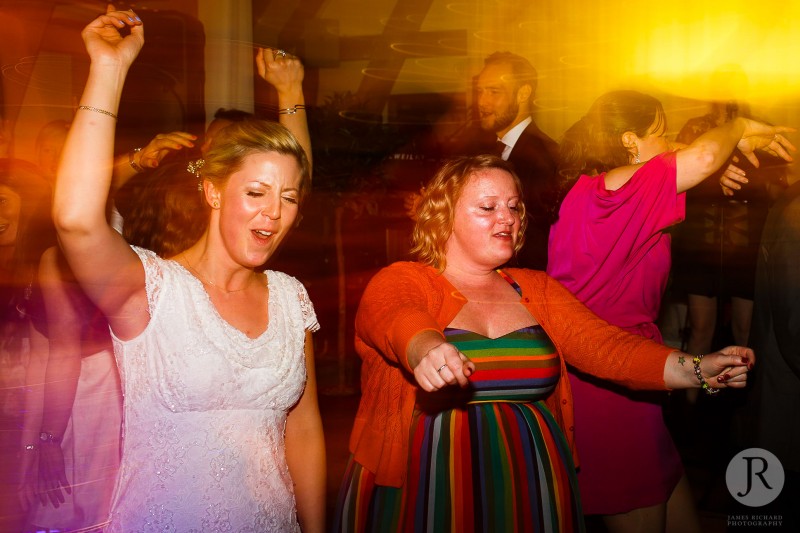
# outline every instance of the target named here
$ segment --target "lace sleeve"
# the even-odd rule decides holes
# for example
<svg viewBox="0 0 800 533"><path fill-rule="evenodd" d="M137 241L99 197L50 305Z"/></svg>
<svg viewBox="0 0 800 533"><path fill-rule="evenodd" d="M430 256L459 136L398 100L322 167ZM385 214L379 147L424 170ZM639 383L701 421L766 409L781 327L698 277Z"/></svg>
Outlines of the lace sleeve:
<svg viewBox="0 0 800 533"><path fill-rule="evenodd" d="M319 330L320 326L317 319L313 305L305 288L300 281L292 277L291 280L295 286L297 295L301 310L304 326L307 331L315 332Z"/></svg>
<svg viewBox="0 0 800 533"><path fill-rule="evenodd" d="M152 319L159 297L163 279L163 270L162 259L157 256L153 251L133 246L131 248L136 252L142 262L145 271L146 289L148 304L148 308L151 319Z"/></svg>

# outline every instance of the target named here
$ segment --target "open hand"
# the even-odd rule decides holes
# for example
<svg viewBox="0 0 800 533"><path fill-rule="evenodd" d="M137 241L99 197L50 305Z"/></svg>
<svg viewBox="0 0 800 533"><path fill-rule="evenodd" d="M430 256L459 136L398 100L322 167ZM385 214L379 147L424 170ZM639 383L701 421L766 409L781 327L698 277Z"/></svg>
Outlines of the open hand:
<svg viewBox="0 0 800 533"><path fill-rule="evenodd" d="M754 153L757 150L764 151L772 155L783 159L787 161L792 161L793 159L788 151L796 151L794 145L782 134L797 131L793 128L782 126L771 126L754 120L741 118L745 123L745 130L737 146L742 153L754 166L758 167L759 163L757 158Z"/></svg>
<svg viewBox="0 0 800 533"><path fill-rule="evenodd" d="M63 452L59 444L51 443L46 443L39 447L39 481L38 492L42 505L47 505L48 501L56 508L65 502L65 497L62 490L69 494L71 493L71 488L65 472Z"/></svg>

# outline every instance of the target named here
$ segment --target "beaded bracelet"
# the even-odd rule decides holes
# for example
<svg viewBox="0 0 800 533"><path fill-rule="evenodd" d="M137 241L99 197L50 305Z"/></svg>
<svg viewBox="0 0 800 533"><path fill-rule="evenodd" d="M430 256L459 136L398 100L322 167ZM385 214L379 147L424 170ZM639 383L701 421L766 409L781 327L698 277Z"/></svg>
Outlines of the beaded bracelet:
<svg viewBox="0 0 800 533"><path fill-rule="evenodd" d="M129 154L129 163L133 170L138 173L141 173L145 171L145 169L135 162L134 158L135 154L141 151L141 148L134 148Z"/></svg>
<svg viewBox="0 0 800 533"><path fill-rule="evenodd" d="M707 395L713 395L717 394L721 390L710 387L702 375L700 367L700 363L705 354L700 354L693 357L694 372L701 385L701 387Z"/></svg>
<svg viewBox="0 0 800 533"><path fill-rule="evenodd" d="M113 113L96 107L84 105L81 105L77 107L80 110L86 110L95 112L114 118L115 120L119 117Z"/></svg>
<svg viewBox="0 0 800 533"><path fill-rule="evenodd" d="M278 114L282 114L291 115L296 114L298 110L305 110L307 107L303 104L297 104L292 107L278 110Z"/></svg>

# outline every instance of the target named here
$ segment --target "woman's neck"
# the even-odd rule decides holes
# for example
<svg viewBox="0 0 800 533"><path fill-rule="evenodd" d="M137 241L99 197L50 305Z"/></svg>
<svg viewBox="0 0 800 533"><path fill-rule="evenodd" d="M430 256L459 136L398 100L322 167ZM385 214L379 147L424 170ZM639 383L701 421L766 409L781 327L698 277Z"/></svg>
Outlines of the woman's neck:
<svg viewBox="0 0 800 533"><path fill-rule="evenodd" d="M474 268L463 268L459 266L448 263L443 273L444 275L454 286L468 288L474 288L485 287L495 283L497 278L496 269Z"/></svg>
<svg viewBox="0 0 800 533"><path fill-rule="evenodd" d="M206 239L202 239L197 243L174 258L174 259L185 266L206 285L227 294L242 292L249 288L259 275L255 270L235 263L232 259L224 260L211 250Z"/></svg>

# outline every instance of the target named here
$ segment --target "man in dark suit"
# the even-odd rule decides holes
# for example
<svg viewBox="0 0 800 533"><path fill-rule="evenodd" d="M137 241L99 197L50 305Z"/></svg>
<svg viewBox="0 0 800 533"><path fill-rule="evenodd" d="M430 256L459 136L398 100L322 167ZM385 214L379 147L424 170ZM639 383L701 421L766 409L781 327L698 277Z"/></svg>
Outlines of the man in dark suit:
<svg viewBox="0 0 800 533"><path fill-rule="evenodd" d="M452 150L456 152L469 155L492 153L511 163L523 183L525 202L529 221L525 245L517 259L521 267L545 270L547 260L547 240L557 194L558 185L556 171L558 145L538 128L532 117L532 109L537 83L537 72L527 59L509 52L495 52L485 59L484 67L475 80L476 99L480 129L470 128L462 135L463 141Z"/></svg>

